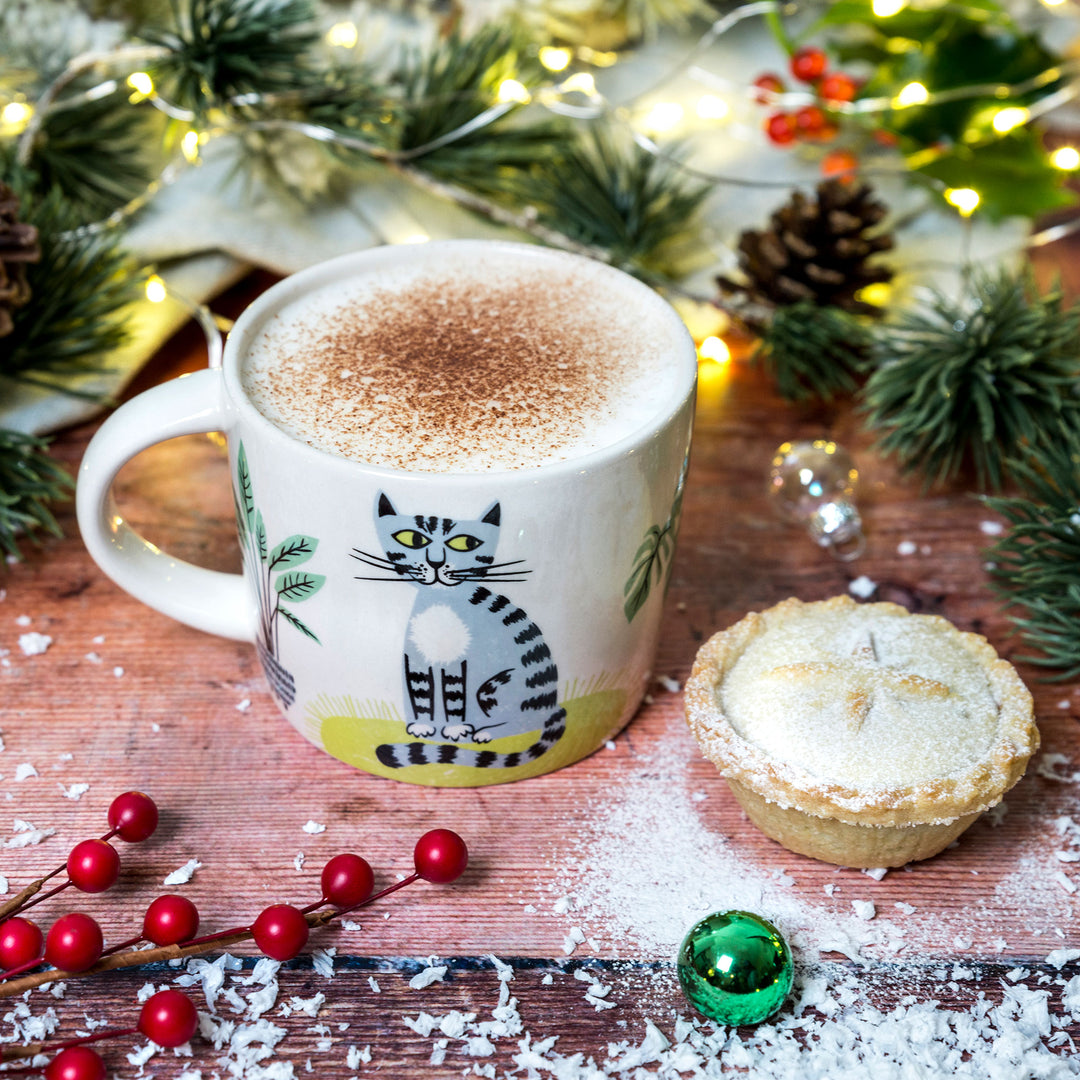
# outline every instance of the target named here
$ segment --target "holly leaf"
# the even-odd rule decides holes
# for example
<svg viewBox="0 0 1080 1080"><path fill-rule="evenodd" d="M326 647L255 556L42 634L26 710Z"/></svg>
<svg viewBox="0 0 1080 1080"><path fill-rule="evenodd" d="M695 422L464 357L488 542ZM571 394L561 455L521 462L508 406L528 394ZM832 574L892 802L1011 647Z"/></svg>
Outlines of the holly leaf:
<svg viewBox="0 0 1080 1080"><path fill-rule="evenodd" d="M279 608L278 611L288 622L305 635L317 643L322 644L312 630L306 626L306 624L285 608Z"/></svg>
<svg viewBox="0 0 1080 1080"><path fill-rule="evenodd" d="M963 21L977 25L1012 28L1016 24L995 0L965 0L962 10L948 0L906 5L895 14L887 16L875 15L873 0L836 0L808 30L806 36L834 27L847 27L855 24L869 27L890 38L907 38L917 41L925 41L939 29L946 18L959 16Z"/></svg>
<svg viewBox="0 0 1080 1080"><path fill-rule="evenodd" d="M276 570L288 569L304 563L313 556L318 545L318 540L312 537L300 534L296 534L283 541L272 550L269 557L269 570Z"/></svg>
<svg viewBox="0 0 1080 1080"><path fill-rule="evenodd" d="M949 188L971 188L979 193L978 213L994 223L1011 216L1037 217L1047 211L1074 204L1077 196L1066 188L1063 174L1049 163L1036 131L1019 129L990 143L974 146L959 146L914 170L941 181Z"/></svg>
<svg viewBox="0 0 1080 1080"><path fill-rule="evenodd" d="M298 602L309 598L320 590L326 580L325 575L319 575L303 573L285 573L278 578L275 584L275 588L278 595L294 602Z"/></svg>

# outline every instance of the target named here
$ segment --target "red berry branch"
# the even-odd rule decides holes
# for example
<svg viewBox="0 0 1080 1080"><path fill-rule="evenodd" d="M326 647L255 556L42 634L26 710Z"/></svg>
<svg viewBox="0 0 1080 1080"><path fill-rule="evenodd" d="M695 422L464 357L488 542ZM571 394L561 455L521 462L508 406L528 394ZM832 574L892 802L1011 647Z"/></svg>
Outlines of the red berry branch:
<svg viewBox="0 0 1080 1080"><path fill-rule="evenodd" d="M105 891L115 883L119 874L120 862L118 853L107 841L116 836L128 843L141 842L153 834L158 824L158 808L149 796L137 791L129 791L117 796L110 805L107 818L111 830L100 838L82 841L73 847L65 864L33 882L0 906L0 921L28 909L73 885L81 891L92 893ZM37 895L48 881L66 871L68 879L42 895Z"/></svg>
<svg viewBox="0 0 1080 1080"><path fill-rule="evenodd" d="M166 989L153 994L142 1006L137 1024L130 1028L113 1028L54 1044L38 1043L6 1049L3 1060L22 1059L48 1053L56 1054L46 1066L16 1067L3 1070L0 1076L19 1075L43 1075L46 1080L104 1080L107 1071L102 1057L86 1043L141 1034L159 1046L167 1049L181 1046L193 1037L198 1027L198 1015L195 1006L187 996L175 989Z"/></svg>
<svg viewBox="0 0 1080 1080"><path fill-rule="evenodd" d="M58 918L45 937L34 923L17 914L39 900L30 900L47 880L66 869L62 867L24 889L0 914L10 916L0 924L0 998L11 997L53 980L164 960L181 959L252 938L263 954L280 961L292 959L305 947L311 930L393 893L419 879L435 883L450 883L465 871L469 856L463 839L450 830L436 829L423 834L414 846L414 873L375 893L373 868L360 856L346 852L330 858L320 875L321 898L304 908L275 903L262 911L252 923L196 938L200 919L195 905L182 896L168 894L157 897L145 911L141 934L106 948L98 922L83 913L73 912ZM157 825L157 809L149 796L130 791L114 800L108 815L112 831L100 840L84 841L74 847L66 865L69 883L89 892L106 890L115 880L120 861L107 841L114 835L131 842L149 837ZM0 1061L26 1056L25 1047L0 1049ZM55 889L37 899L41 900L60 891ZM32 971L43 964L52 965L44 970ZM153 948L135 948L149 942Z"/></svg>
<svg viewBox="0 0 1080 1080"><path fill-rule="evenodd" d="M805 105L793 111L780 110L769 113L764 122L765 135L775 146L788 146L800 140L822 144L832 142L840 132L838 107L855 100L860 84L846 72L828 70L828 59L824 50L808 45L792 53L789 64L791 75L799 81L810 85L817 100L817 104ZM821 170L827 176L841 176L852 173L858 168L858 159L851 149L834 149L822 157ZM775 73L764 73L754 81L756 102L768 106L778 103L786 88L784 81Z"/></svg>

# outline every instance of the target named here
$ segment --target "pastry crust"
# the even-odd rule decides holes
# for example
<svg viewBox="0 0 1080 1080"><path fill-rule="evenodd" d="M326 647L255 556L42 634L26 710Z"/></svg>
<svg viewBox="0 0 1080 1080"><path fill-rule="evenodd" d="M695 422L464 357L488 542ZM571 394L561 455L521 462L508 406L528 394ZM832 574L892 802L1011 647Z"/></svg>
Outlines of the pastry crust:
<svg viewBox="0 0 1080 1080"><path fill-rule="evenodd" d="M699 651L685 690L686 718L702 750L729 781L735 794L746 793L746 811L768 834L802 835L804 822L767 810L795 811L817 820L862 828L910 830L920 826L944 839L935 850L940 850L982 812L997 803L1020 778L1039 743L1031 696L1011 664L1000 658L983 636L961 631L940 616L914 615L894 603L858 604L846 595L807 605L793 597L761 613L753 613L708 640ZM974 662L986 683L980 690L988 704L989 737L982 756L909 783L857 785L824 778L799 763L797 746L787 761L739 734L724 710L722 689L734 666L756 640L795 619L854 618L855 608L872 629L875 620L919 619L918 632L933 634L934 654L952 652L967 671ZM898 693L919 694L921 707L932 708L951 694L950 687L920 672L883 667ZM799 659L769 671L771 681L816 679L815 692L829 692L827 676L835 665ZM894 862L875 861L872 854L843 858L831 840L817 857L850 865L896 865L904 850L921 853L926 846L909 832L906 841L893 837ZM835 697L846 693L846 699L835 703L837 714L856 731L869 706L856 690L835 688ZM860 848L853 834L849 847ZM883 835L876 846L888 848ZM901 861L928 856L910 854ZM772 822L769 827L757 820L764 817Z"/></svg>

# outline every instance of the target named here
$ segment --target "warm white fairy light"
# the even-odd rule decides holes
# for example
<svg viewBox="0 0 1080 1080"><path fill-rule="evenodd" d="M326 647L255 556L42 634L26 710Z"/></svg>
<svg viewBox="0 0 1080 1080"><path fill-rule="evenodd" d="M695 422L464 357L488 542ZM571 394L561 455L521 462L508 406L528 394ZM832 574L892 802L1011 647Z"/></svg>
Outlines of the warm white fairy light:
<svg viewBox="0 0 1080 1080"><path fill-rule="evenodd" d="M168 294L166 286L162 278L156 274L150 276L147 280L145 286L145 295L147 300L153 303L161 303L166 299Z"/></svg>
<svg viewBox="0 0 1080 1080"><path fill-rule="evenodd" d="M641 121L642 130L652 133L661 133L670 131L677 127L684 117L684 109L681 104L674 102L658 102L653 105Z"/></svg>
<svg viewBox="0 0 1080 1080"><path fill-rule="evenodd" d="M696 103L695 110L697 116L702 119L717 120L727 117L730 111L730 107L724 99L714 94L703 94Z"/></svg>
<svg viewBox="0 0 1080 1080"><path fill-rule="evenodd" d="M697 350L700 359L724 364L730 361L731 355L729 347L719 336L709 336L702 341Z"/></svg>
<svg viewBox="0 0 1080 1080"><path fill-rule="evenodd" d="M181 140L181 150L185 158L190 163L197 162L199 155L200 137L198 132L194 130L190 130L184 134Z"/></svg>
<svg viewBox="0 0 1080 1080"><path fill-rule="evenodd" d="M511 78L506 78L500 83L496 95L498 101L502 103L512 103L526 104L531 100L531 96L527 88L518 80Z"/></svg>
<svg viewBox="0 0 1080 1080"><path fill-rule="evenodd" d="M565 93L578 92L594 98L597 94L595 80L589 72L576 72L560 84L558 88L560 92Z"/></svg>
<svg viewBox="0 0 1080 1080"><path fill-rule="evenodd" d="M561 72L569 66L572 56L570 49L551 46L542 46L538 52L538 57L542 65L551 72Z"/></svg>
<svg viewBox="0 0 1080 1080"><path fill-rule="evenodd" d="M875 16L879 18L888 18L897 14L907 6L907 0L873 0L872 9Z"/></svg>
<svg viewBox="0 0 1080 1080"><path fill-rule="evenodd" d="M357 45L359 38L359 33L357 25L349 20L333 24L325 34L325 41L330 46L348 49L352 49Z"/></svg>
<svg viewBox="0 0 1080 1080"><path fill-rule="evenodd" d="M154 93L154 84L152 78L148 73L141 71L137 71L130 74L126 80L127 85L134 91L138 98L144 98L148 97Z"/></svg>
<svg viewBox="0 0 1080 1080"><path fill-rule="evenodd" d="M429 242L430 238L427 234L421 231L417 231L401 238L397 242L403 244L421 244Z"/></svg>
<svg viewBox="0 0 1080 1080"><path fill-rule="evenodd" d="M977 207L980 201L979 193L971 188L947 188L944 193L945 200L957 209L963 217L969 217Z"/></svg>
<svg viewBox="0 0 1080 1080"><path fill-rule="evenodd" d="M13 134L20 132L27 124L33 112L32 107L26 103L18 101L10 101L0 111L0 125L7 129Z"/></svg>
<svg viewBox="0 0 1080 1080"><path fill-rule="evenodd" d="M1050 155L1050 163L1057 168L1064 171L1073 171L1080 167L1080 152L1074 146L1063 146L1053 151Z"/></svg>
<svg viewBox="0 0 1080 1080"><path fill-rule="evenodd" d="M893 104L901 108L924 104L928 101L930 96L926 86L916 81L907 84L898 93L894 99Z"/></svg>
<svg viewBox="0 0 1080 1080"><path fill-rule="evenodd" d="M993 129L1001 135L1025 124L1031 116L1027 108L1014 106L1001 109L995 114L992 123Z"/></svg>

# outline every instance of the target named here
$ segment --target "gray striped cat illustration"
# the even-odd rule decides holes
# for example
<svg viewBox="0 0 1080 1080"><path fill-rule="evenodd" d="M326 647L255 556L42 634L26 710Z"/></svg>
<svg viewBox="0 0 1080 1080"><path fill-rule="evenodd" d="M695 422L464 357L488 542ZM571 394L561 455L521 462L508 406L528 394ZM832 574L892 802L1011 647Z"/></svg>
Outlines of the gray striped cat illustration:
<svg viewBox="0 0 1080 1080"><path fill-rule="evenodd" d="M558 701L558 671L541 631L522 608L484 584L523 581L529 572L518 560L496 564L494 555L500 531L501 506L496 502L477 520L399 513L385 493L378 494L374 524L385 556L354 548L352 557L386 574L359 580L400 581L417 586L417 595L409 617L403 652L404 697L413 717L405 724L408 735L421 740L440 735L447 743L412 742L378 745L375 755L390 769L432 763L508 768L533 761L551 749L564 733L566 714ZM482 743L539 729L538 739L524 751L504 753L460 747L458 742Z"/></svg>

